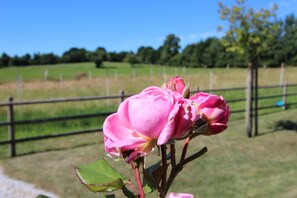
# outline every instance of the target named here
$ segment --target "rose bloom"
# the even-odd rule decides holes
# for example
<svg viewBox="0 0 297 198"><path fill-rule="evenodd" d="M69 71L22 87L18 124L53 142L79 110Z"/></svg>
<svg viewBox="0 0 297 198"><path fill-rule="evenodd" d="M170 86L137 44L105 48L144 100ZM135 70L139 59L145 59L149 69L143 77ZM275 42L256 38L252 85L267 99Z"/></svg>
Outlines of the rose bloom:
<svg viewBox="0 0 297 198"><path fill-rule="evenodd" d="M126 158L128 163L140 157L145 156L151 152L156 144L160 145L168 143L169 140L174 139L185 138L193 129L194 122L198 119L197 109L191 105L191 101L183 98L181 94L170 90L157 87L148 87L139 94L130 97L120 104L117 112L107 117L103 125L105 151L109 154Z"/></svg>
<svg viewBox="0 0 297 198"><path fill-rule="evenodd" d="M208 121L208 130L202 134L206 135L211 135L219 133L223 131L227 128L227 123L230 116L230 109L223 97L212 94L204 93L205 92L200 92L190 97L190 101L191 100L197 105L198 113L207 123Z"/></svg>
<svg viewBox="0 0 297 198"><path fill-rule="evenodd" d="M174 193L172 192L168 194L167 198L194 198L194 195L193 194L185 193Z"/></svg>
<svg viewBox="0 0 297 198"><path fill-rule="evenodd" d="M182 94L185 88L185 84L182 78L178 76L171 78L167 84L165 84L165 88L167 89L171 89L169 90L180 92L178 93Z"/></svg>

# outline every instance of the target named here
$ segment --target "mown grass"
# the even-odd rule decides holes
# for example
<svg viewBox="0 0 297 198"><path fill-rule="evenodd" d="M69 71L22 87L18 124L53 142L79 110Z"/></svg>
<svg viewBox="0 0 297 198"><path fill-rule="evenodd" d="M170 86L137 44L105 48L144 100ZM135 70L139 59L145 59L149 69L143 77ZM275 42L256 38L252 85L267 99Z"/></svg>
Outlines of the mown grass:
<svg viewBox="0 0 297 198"><path fill-rule="evenodd" d="M223 197L267 197L276 198L280 197L289 198L297 197L297 171L296 167L297 161L296 152L297 146L296 142L297 128L296 109L294 109L267 115L260 116L260 136L248 139L245 135L245 128L243 120L231 121L226 132L215 136L206 137L202 136L194 139L189 148L189 154L194 152L207 145L209 151L202 157L186 166L182 172L176 179L172 186L171 191L178 192L187 192L192 193L197 197ZM127 176L132 176L130 167L122 162L116 162L106 157L103 148L102 133L82 135L52 140L37 141L32 143L33 147L40 147L45 151L30 155L25 155L13 158L2 159L1 164L4 168L6 173L13 177L34 183L39 187L49 190L63 197L101 197L103 194L93 194L83 187L74 172L73 166L91 162L104 157L117 169ZM159 157L155 153L148 157L148 163ZM116 192L117 197L123 197L120 193ZM148 197L156 197L155 193ZM56 150L50 150L55 146ZM177 150L180 151L180 144ZM64 148L76 147L69 149Z"/></svg>

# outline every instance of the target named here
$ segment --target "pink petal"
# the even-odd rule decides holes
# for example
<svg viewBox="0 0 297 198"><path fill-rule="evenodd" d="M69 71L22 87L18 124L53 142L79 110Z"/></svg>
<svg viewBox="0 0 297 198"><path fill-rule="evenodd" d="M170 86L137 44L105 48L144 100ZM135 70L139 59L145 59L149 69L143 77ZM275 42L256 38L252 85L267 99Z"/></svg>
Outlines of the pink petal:
<svg viewBox="0 0 297 198"><path fill-rule="evenodd" d="M157 139L162 130L166 124L167 123L167 119L171 109L171 104L165 101L161 100L153 101L155 100L135 99L130 99L129 104L129 110L130 120L131 124L136 131L148 137L152 138Z"/></svg>
<svg viewBox="0 0 297 198"><path fill-rule="evenodd" d="M172 192L168 194L167 198L194 198L194 195L193 194L185 193L174 193Z"/></svg>

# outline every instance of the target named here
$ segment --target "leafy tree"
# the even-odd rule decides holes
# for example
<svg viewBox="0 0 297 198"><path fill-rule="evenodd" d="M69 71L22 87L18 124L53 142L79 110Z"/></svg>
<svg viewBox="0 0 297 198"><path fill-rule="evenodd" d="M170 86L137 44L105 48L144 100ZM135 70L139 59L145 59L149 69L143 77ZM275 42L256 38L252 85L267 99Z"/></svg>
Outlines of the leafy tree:
<svg viewBox="0 0 297 198"><path fill-rule="evenodd" d="M10 55L9 57L6 53L2 53L0 60L1 61L1 65L2 67L6 67L9 66L10 58L11 60Z"/></svg>
<svg viewBox="0 0 297 198"><path fill-rule="evenodd" d="M180 51L178 51L180 47L179 45L180 39L176 36L173 34L169 34L166 38L162 46L161 56L160 59L160 63L163 64L168 64L171 58L175 56Z"/></svg>
<svg viewBox="0 0 297 198"><path fill-rule="evenodd" d="M131 67L132 66L137 63L138 63L138 61L136 55L133 53L129 53L125 55L127 56L124 58L124 62L126 62L130 63Z"/></svg>
<svg viewBox="0 0 297 198"><path fill-rule="evenodd" d="M181 64L181 54L177 54L171 58L168 63L169 66L180 66Z"/></svg>
<svg viewBox="0 0 297 198"><path fill-rule="evenodd" d="M187 67L191 66L191 57L193 56L195 49L195 44L189 44L191 45L187 45L184 49L181 54L181 63L182 65Z"/></svg>
<svg viewBox="0 0 297 198"><path fill-rule="evenodd" d="M211 38L211 37L205 40L204 50L202 54L202 56L203 64L207 66L208 67L212 67L221 66L217 64L219 63L218 62L219 56L223 51L223 47L220 42L217 38Z"/></svg>
<svg viewBox="0 0 297 198"><path fill-rule="evenodd" d="M72 48L68 50L69 51L64 52L61 58L62 62L71 63L79 62L83 62L90 61L87 58L87 50L86 50L83 48Z"/></svg>
<svg viewBox="0 0 297 198"><path fill-rule="evenodd" d="M297 21L296 17L293 14L286 17L284 24L282 28L283 29L282 33L283 37L281 39L282 47L283 45L284 60L286 63L294 65L297 65Z"/></svg>
<svg viewBox="0 0 297 198"><path fill-rule="evenodd" d="M95 57L93 60L96 66L96 68L102 68L103 66L103 61L102 57Z"/></svg>
<svg viewBox="0 0 297 198"><path fill-rule="evenodd" d="M241 54L247 53L249 61L255 66L258 65L258 58L261 53L266 52L270 48L267 44L269 40L273 39L273 34L277 31L278 27L277 23L273 23L273 19L275 19L275 12L277 8L276 4L271 10L262 8L258 11L256 11L252 8L247 9L244 4L244 0L236 0L236 5L231 8L224 6L220 1L219 4L220 9L219 10L221 20L226 20L229 24L229 28L226 32L225 37L221 40L223 44L229 52L235 52Z"/></svg>
<svg viewBox="0 0 297 198"><path fill-rule="evenodd" d="M273 39L274 32L276 32L278 28L277 23L273 23L273 18L275 21L275 11L277 10L277 6L275 4L272 9L265 9L263 8L258 11L256 11L252 8L247 9L244 3L244 0L236 0L236 5L231 8L228 7L219 2L219 8L220 18L227 21L229 23L229 27L224 38L222 38L222 44L226 47L227 51L236 52L242 54L246 53L249 61L252 67L252 74L253 72L252 78L253 84L255 88L254 94L255 108L255 135L259 134L258 133L258 127L257 123L258 111L257 112L258 106L258 64L259 58L261 54L268 50L268 45L269 41ZM251 136L251 130L247 126L247 132L248 136Z"/></svg>
<svg viewBox="0 0 297 198"><path fill-rule="evenodd" d="M106 51L105 48L101 47L99 47L93 52L89 52L88 54L88 58L89 60L94 62L96 66L96 68L101 68L103 66L103 62L108 60L108 56Z"/></svg>
<svg viewBox="0 0 297 198"><path fill-rule="evenodd" d="M124 60L127 54L131 53L132 52L128 52L122 51L118 53L116 52L109 52L107 56L108 56L108 61L115 62L125 62Z"/></svg>
<svg viewBox="0 0 297 198"><path fill-rule="evenodd" d="M155 50L151 47L146 47L142 46L138 48L137 53L138 54L136 54L139 61L139 62L143 63L152 64L156 63L156 59Z"/></svg>
<svg viewBox="0 0 297 198"><path fill-rule="evenodd" d="M191 57L191 66L194 67L203 67L205 66L204 61L202 55L204 52L204 50L206 46L204 41L202 41L200 42L195 45L195 47L194 51Z"/></svg>
<svg viewBox="0 0 297 198"><path fill-rule="evenodd" d="M107 61L107 53L105 49L106 48L100 47L99 47L95 50L94 55L94 56L99 58L103 61Z"/></svg>

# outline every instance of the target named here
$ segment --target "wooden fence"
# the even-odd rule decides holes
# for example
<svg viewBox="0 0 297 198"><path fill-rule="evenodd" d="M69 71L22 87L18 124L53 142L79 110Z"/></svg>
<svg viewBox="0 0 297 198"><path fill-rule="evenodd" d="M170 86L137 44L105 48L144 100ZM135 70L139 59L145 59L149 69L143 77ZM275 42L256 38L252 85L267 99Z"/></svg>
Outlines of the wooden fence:
<svg viewBox="0 0 297 198"><path fill-rule="evenodd" d="M8 127L8 140L0 141L0 145L9 145L9 154L12 158L17 155L16 146L17 143L60 137L87 133L100 132L102 131L102 128L96 128L84 130L67 132L47 135L43 135L31 137L17 139L15 136L16 131L15 126L20 125L33 124L37 124L49 122L54 122L68 120L72 120L86 118L92 118L100 116L107 116L114 112L97 113L68 116L49 118L45 118L26 120L15 120L15 116L14 114L16 106L33 105L37 104L54 103L62 103L80 101L103 100L118 99L120 103L126 98L131 95L125 95L124 91L120 91L119 95L109 96L104 97L100 96L85 97L71 98L53 99L45 100L38 100L15 102L10 96L8 102L0 103L0 107L7 108L7 122L0 122L0 127ZM266 86L260 86L259 89L266 89L279 88L283 89L282 94L263 96L258 98L259 100L276 99L281 99L281 105L273 104L274 105L262 106L257 109L259 110L274 108L281 108L285 109L290 105L297 105L297 97L290 103L287 102L288 97L297 96L297 91L290 93L288 90L289 87L297 87L297 84L288 84L286 83L280 87L280 85ZM245 96L246 87L238 87L236 88L215 89L209 90L198 90L205 92L218 93L223 96L222 92L228 92L228 93L236 91L241 92L239 95ZM230 106L231 106L232 114L237 114L246 112L246 109L238 109L232 110L232 104L243 102L247 101L246 97L237 98L225 98Z"/></svg>

